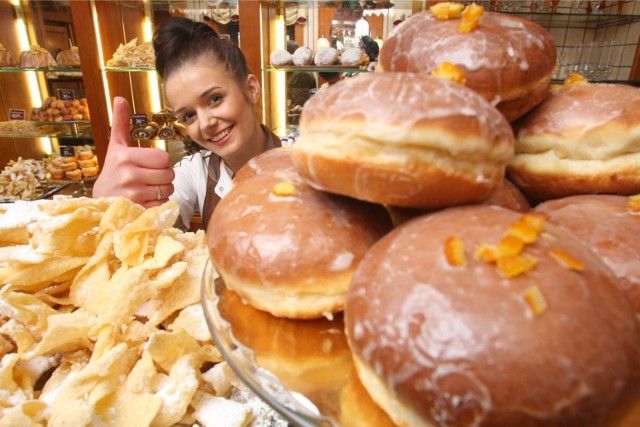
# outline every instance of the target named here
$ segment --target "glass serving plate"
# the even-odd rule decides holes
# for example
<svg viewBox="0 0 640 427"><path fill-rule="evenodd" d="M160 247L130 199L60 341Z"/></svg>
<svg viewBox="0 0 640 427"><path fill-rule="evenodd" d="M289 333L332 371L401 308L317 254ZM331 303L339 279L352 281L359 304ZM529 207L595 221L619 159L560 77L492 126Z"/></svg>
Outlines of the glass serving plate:
<svg viewBox="0 0 640 427"><path fill-rule="evenodd" d="M371 399L357 378L344 331L343 315L338 315L334 319L296 320L277 318L243 303L239 296L227 288L209 261L202 276L201 299L206 320L213 339L221 354L240 379L255 393L293 425L305 427L351 426L390 427L394 425L388 417Z"/></svg>

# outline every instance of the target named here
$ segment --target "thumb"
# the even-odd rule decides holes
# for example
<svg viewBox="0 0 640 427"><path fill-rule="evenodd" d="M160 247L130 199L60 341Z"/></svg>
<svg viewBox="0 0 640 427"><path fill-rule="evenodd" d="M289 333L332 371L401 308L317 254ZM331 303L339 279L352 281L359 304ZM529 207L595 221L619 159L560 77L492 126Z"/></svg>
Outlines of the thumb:
<svg viewBox="0 0 640 427"><path fill-rule="evenodd" d="M130 138L130 108L126 99L122 97L115 97L113 105L113 120L109 144L114 144L128 146Z"/></svg>

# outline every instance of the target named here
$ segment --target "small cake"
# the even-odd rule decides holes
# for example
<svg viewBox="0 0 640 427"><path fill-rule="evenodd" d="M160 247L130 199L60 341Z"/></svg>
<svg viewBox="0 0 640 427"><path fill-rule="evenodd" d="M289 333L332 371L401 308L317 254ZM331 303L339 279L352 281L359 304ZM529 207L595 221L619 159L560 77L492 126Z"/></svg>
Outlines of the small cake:
<svg viewBox="0 0 640 427"><path fill-rule="evenodd" d="M20 63L21 67L28 68L57 67L57 63L49 52L45 49L36 44L30 47L30 50L21 52L20 59Z"/></svg>
<svg viewBox="0 0 640 427"><path fill-rule="evenodd" d="M58 66L63 67L80 67L80 58L77 46L73 46L68 50L63 50L57 53L56 59Z"/></svg>
<svg viewBox="0 0 640 427"><path fill-rule="evenodd" d="M7 49L0 43L0 67L16 67L17 63L14 58L10 51Z"/></svg>

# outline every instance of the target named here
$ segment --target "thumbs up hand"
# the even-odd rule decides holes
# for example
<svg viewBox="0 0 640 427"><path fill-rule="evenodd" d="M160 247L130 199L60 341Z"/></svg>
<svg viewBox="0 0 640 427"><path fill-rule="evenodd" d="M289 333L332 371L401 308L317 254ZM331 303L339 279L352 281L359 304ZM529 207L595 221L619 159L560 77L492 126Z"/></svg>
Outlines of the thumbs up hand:
<svg viewBox="0 0 640 427"><path fill-rule="evenodd" d="M161 149L133 147L129 147L130 133L130 108L128 102L122 97L114 98L113 122L108 149L101 172L93 187L93 197L114 196L122 196L146 207L152 207L166 202L174 190L172 182L175 175L170 163L169 154Z"/></svg>

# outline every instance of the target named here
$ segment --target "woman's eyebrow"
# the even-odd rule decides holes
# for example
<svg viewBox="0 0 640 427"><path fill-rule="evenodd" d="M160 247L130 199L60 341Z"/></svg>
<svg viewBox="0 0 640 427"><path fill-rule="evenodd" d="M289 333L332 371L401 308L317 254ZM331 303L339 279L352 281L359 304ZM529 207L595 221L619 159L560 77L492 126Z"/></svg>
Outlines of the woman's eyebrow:
<svg viewBox="0 0 640 427"><path fill-rule="evenodd" d="M213 86L203 91L199 96L199 98L205 97L207 94L214 90L222 88L219 86ZM176 110L175 111L176 114L178 114L186 109L185 107L181 107Z"/></svg>

